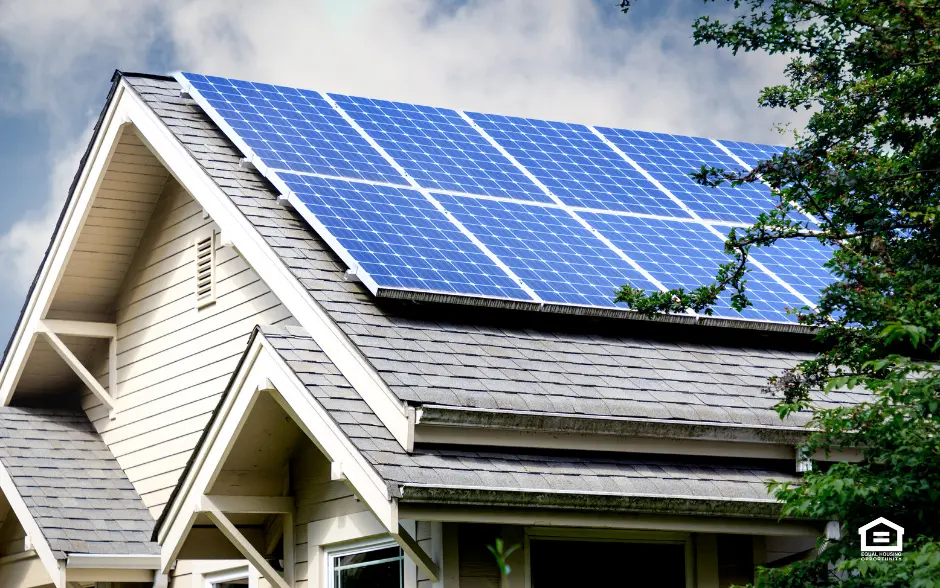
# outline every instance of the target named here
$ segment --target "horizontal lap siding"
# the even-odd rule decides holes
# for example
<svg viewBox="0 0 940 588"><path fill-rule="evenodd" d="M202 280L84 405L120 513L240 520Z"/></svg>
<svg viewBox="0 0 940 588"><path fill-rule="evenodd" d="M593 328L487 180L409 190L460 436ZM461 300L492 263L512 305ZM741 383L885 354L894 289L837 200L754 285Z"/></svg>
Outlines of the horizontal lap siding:
<svg viewBox="0 0 940 588"><path fill-rule="evenodd" d="M309 553L307 525L312 522L320 521L343 515L358 513L367 510L366 506L356 498L344 481L330 481L330 463L316 447L308 442L292 461L291 470L291 483L295 498L296 509L295 518L295 588L302 588L317 585L308 577L309 563Z"/></svg>
<svg viewBox="0 0 940 588"><path fill-rule="evenodd" d="M118 333L117 373L118 377L117 419L110 421L107 410L91 393L84 396L84 408L154 516L159 516L238 361L254 326L294 322L285 307L232 247L219 247L216 252L217 303L200 310L195 309L194 245L196 238L217 227L204 215L201 207L179 184L171 181L163 192L121 288L115 310ZM100 346L94 364L99 381L107 388L108 370L105 345Z"/></svg>

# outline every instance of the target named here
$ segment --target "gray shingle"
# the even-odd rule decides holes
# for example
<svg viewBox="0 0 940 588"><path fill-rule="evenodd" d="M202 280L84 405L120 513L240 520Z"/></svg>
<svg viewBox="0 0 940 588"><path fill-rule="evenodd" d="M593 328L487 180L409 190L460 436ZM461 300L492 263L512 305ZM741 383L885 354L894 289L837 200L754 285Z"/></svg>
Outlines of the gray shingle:
<svg viewBox="0 0 940 588"><path fill-rule="evenodd" d="M159 554L158 546L148 540L155 522L112 454L81 410L11 407L0 407L0 461L7 470L57 558L63 559L70 553Z"/></svg>

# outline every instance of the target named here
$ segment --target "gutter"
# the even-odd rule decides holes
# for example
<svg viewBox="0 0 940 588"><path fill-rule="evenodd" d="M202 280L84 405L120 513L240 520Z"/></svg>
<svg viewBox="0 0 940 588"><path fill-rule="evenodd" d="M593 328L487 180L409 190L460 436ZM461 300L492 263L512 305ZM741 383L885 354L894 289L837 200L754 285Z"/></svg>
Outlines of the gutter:
<svg viewBox="0 0 940 588"><path fill-rule="evenodd" d="M81 553L67 555L66 569L110 569L133 570L158 570L161 565L161 556L150 554L128 554L124 555L106 554Z"/></svg>
<svg viewBox="0 0 940 588"><path fill-rule="evenodd" d="M803 445L811 430L801 426L732 424L719 422L575 415L547 412L483 409L434 405L425 405L416 409L415 426L489 429L531 432L568 433L592 435L727 441L794 445Z"/></svg>
<svg viewBox="0 0 940 588"><path fill-rule="evenodd" d="M400 503L428 505L468 506L510 508L554 509L664 515L665 514L683 515L780 518L783 505L774 499L681 496L646 494L586 493L570 491L513 488L497 489L482 487L411 484L403 484L399 486Z"/></svg>

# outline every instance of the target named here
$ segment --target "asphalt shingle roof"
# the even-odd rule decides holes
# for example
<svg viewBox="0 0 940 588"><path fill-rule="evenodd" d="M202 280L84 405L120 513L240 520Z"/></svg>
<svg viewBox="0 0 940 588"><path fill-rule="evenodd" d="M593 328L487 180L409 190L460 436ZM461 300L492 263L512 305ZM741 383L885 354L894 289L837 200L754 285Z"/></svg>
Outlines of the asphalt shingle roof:
<svg viewBox="0 0 940 588"><path fill-rule="evenodd" d="M0 460L58 559L65 559L68 553L124 554L159 554L159 547L149 539L155 522L129 480L82 410L11 407L0 407Z"/></svg>
<svg viewBox="0 0 940 588"><path fill-rule="evenodd" d="M427 319L395 312L402 307L376 299L360 284L344 280L345 265L293 210L278 203L276 191L262 176L239 166L241 154L191 98L180 96L180 86L174 81L128 76L129 83L244 214L309 293L326 310L401 399L413 403L568 414L681 420L762 426L780 425L773 399L763 390L768 376L793 365L805 355L784 350L645 339L623 335L553 329L551 316L539 317L547 325L541 328L502 326L495 321L473 322L459 318ZM829 400L858 401L854 395L847 394ZM787 424L803 424L807 418L796 415Z"/></svg>
<svg viewBox="0 0 940 588"><path fill-rule="evenodd" d="M794 474L743 465L732 466L722 463L682 463L663 458L638 457L627 454L612 456L577 455L551 456L489 450L462 450L418 447L411 453L406 452L324 353L301 327L261 327L261 333L327 411L396 495L404 491L403 499L407 499L409 486L432 486L490 491L557 494L561 492L583 497L603 495L669 497L718 501L770 501L766 486L768 480L795 480ZM466 504L467 496L459 499Z"/></svg>

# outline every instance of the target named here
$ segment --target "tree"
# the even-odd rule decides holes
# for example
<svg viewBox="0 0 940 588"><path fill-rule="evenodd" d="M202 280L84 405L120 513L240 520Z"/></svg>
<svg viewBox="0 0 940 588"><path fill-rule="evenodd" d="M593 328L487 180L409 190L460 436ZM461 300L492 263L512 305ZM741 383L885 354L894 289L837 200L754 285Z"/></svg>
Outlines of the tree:
<svg viewBox="0 0 940 588"><path fill-rule="evenodd" d="M731 260L720 268L714 282L694 289L651 294L624 285L617 297L639 312L709 312L720 294L727 292L738 310L748 305L746 282L750 250L788 239L815 239L834 249L828 266L835 282L821 292L817 307L798 310L798 321L815 329L822 352L770 381L769 388L780 396L779 415L810 409L813 429L806 446L808 454L828 454L840 448L857 448L863 457L859 463L840 462L806 474L799 485L773 486L786 516L840 521L842 539L821 543L818 557L773 570L760 570L754 583L761 587L855 586L902 587L940 586L940 223L940 0L729 0L728 21L706 14L693 22L693 42L739 51L761 51L789 56L785 83L763 89L758 103L763 107L810 111L807 127L796 133L793 147L750 170L703 169L693 175L702 185L766 182L780 199L775 208L759 216L750 228L730 233L726 245ZM905 547L899 561L870 561L861 557L858 527L882 515L905 527ZM813 404L817 393L847 387L870 394L868 401L852 406L825 409ZM813 214L819 223L800 220L799 209Z"/></svg>

